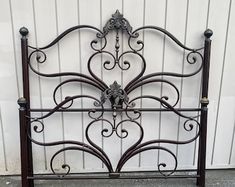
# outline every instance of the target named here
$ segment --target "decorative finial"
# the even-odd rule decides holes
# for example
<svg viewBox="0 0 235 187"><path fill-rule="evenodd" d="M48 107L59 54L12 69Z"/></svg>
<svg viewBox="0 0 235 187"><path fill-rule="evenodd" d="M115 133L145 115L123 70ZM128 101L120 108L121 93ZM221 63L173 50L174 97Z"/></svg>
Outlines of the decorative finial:
<svg viewBox="0 0 235 187"><path fill-rule="evenodd" d="M112 13L112 17L115 23L114 26L116 29L120 29L122 24L121 18L122 20L123 18L123 14L120 13L119 10L115 10L117 11L113 14Z"/></svg>
<svg viewBox="0 0 235 187"><path fill-rule="evenodd" d="M210 38L213 34L213 31L211 29L207 29L204 33L204 35L206 38Z"/></svg>
<svg viewBox="0 0 235 187"><path fill-rule="evenodd" d="M17 102L20 107L26 107L27 102L25 98L24 97L20 97L22 98L19 98Z"/></svg>
<svg viewBox="0 0 235 187"><path fill-rule="evenodd" d="M115 10L117 11L113 14L112 13L112 18L111 18L108 20L103 28L103 33L99 35L98 33L98 37L101 38L105 36L110 32L108 31L115 30L119 30L126 31L130 36L134 37L138 37L138 35L137 33L133 34L132 32L132 28L128 20L123 17L123 14L120 13L119 10Z"/></svg>
<svg viewBox="0 0 235 187"><path fill-rule="evenodd" d="M114 81L113 84L112 84L102 93L101 98L101 103L105 103L107 99L109 99L111 103L112 108L122 108L123 103L128 103L129 98L128 97L126 93L117 82L118 81Z"/></svg>
<svg viewBox="0 0 235 187"><path fill-rule="evenodd" d="M22 36L27 36L29 32L27 28L25 27L21 27L19 31Z"/></svg>
<svg viewBox="0 0 235 187"><path fill-rule="evenodd" d="M114 14L112 14L112 17L123 17L123 15L119 12L118 8Z"/></svg>

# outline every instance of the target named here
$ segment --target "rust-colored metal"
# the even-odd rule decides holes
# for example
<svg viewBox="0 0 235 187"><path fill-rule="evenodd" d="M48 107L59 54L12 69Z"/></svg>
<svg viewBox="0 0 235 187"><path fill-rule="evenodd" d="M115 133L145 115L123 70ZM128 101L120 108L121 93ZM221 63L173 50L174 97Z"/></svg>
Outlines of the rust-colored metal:
<svg viewBox="0 0 235 187"><path fill-rule="evenodd" d="M31 131L30 122L29 118L26 118L26 116L30 116L30 110L29 112L30 104L30 100L29 81L29 77L28 56L28 42L27 37L28 33L28 29L24 27L22 27L19 32L20 32L21 36L21 45L22 63L23 85L23 97L18 100L20 107L19 112L20 110L20 122L21 120L20 127L21 131L20 132L21 140L22 140L23 138L23 142L21 141L21 156L24 158L21 157L21 161L22 181L22 186L29 187L27 186L34 187L33 180L29 180L28 181L27 176L32 176L33 174L33 170L32 149L32 142L27 138L28 132L31 136Z"/></svg>
<svg viewBox="0 0 235 187"><path fill-rule="evenodd" d="M204 32L205 38L205 43L204 47L193 49L182 44L179 40L166 30L155 26L145 26L133 30L128 20L117 10L107 22L102 30L89 25L79 25L66 30L46 46L38 48L28 45L27 40L28 30L21 27L20 32L22 36L21 41L22 58L23 80L23 98L19 98L20 128L21 147L22 187L33 187L33 180L43 180L41 179L53 180L94 178L101 179L107 178L114 179L121 178L123 179L137 177L135 176L126 176L123 167L131 158L140 153L152 150L156 150L163 151L171 156L174 162L171 170L163 170L168 163L160 163L156 165L159 175L142 177L143 178L197 178L197 185L204 187L205 183L206 134L207 129L208 91L210 50L212 31L208 29ZM96 33L96 38L90 42L91 49L95 52L88 58L87 67L89 74L84 74L76 72L44 73L34 69L33 62L40 64L46 62L47 58L45 51L52 47L70 33L75 30L81 30L84 29L90 29ZM139 32L145 30L151 30L159 32L166 36L180 47L184 49L186 53L186 62L190 64L199 63L196 70L190 73L184 74L172 72L158 72L146 74L146 69L147 63L141 52L144 48L144 42L139 39ZM82 112L87 114L91 121L87 126L85 130L85 137L88 143L72 140L64 140L52 142L40 142L32 138L31 133L43 133L45 125L42 120L52 115L56 112ZM185 140L152 139L154 140L144 141L144 131L143 124L140 124L139 120L143 112L170 112L180 117L185 121L181 124L184 130L188 132L197 129L195 136ZM97 157L104 165L107 169L106 176L79 176L71 175L71 166L65 163L60 167L66 171L63 173L57 173L54 167L55 158L60 154L71 150L78 151L82 151ZM121 156L115 168L109 157L101 147L95 143L89 135L93 125L104 123L108 126L97 133L107 139L111 136L116 136L121 139L123 139L129 136L129 131L123 127L123 124L133 125L139 129L139 137ZM38 109L30 107L29 76L29 69L39 76L46 78L63 77L63 81L54 87L54 91L52 96L55 106L51 108L46 108ZM101 80L92 68L93 59L98 56L104 54L108 56L113 60L107 60L102 64L104 69L110 71L118 68L123 71L127 71L133 65L130 61L122 60L126 55L132 55L139 59L142 64L139 72L123 87L118 82L114 81L112 85L107 85L105 81ZM201 108L175 108L180 100L180 92L176 85L171 82L172 78L182 78L186 79L196 75L202 71L203 80L202 83ZM197 173L194 175L173 175L177 170L178 163L176 155L164 145L171 144L184 145L199 140L198 161ZM32 143L42 146L49 147L59 145L67 145L59 149L51 156L50 163L51 175L44 174L39 177L33 174L32 153ZM176 96L173 104L168 101L168 95L158 96L154 94L137 96L133 97L130 93L135 90L150 84L159 85L167 85L172 89ZM93 88L97 90L97 97L88 95L70 95L66 97L61 101L57 100L56 94L63 86L76 83ZM153 108L143 107L141 108L135 107L135 102L142 100L142 102L147 99L159 103L161 107ZM81 109L72 107L74 102L79 99L93 101L94 107ZM119 39L122 32L127 35L129 49L121 53ZM105 48L108 42L106 36L114 31L115 42L114 49L110 51ZM188 116L183 112L200 113L200 122L195 119L199 116ZM43 115L32 118L30 114L37 111ZM112 120L106 119L104 113L110 114ZM121 120L116 116L122 114ZM105 104L109 103L109 108L105 107Z"/></svg>
<svg viewBox="0 0 235 187"><path fill-rule="evenodd" d="M206 159L206 155L207 125L207 120L208 110L207 105L209 104L208 95L209 74L210 61L211 45L211 41L210 37L214 34L213 33L210 29L207 29L204 34L205 35L204 54L203 69L202 74L203 78L202 85L202 90L201 109L201 114L200 125L201 123L200 130L200 135L198 153L198 169L197 173L199 176L197 179L197 185L204 187L205 185L205 179Z"/></svg>

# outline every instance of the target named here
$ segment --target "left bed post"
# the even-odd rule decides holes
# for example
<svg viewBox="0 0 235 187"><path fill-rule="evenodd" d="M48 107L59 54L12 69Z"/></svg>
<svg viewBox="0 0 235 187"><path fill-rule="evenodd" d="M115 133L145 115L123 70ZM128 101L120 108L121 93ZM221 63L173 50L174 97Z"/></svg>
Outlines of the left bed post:
<svg viewBox="0 0 235 187"><path fill-rule="evenodd" d="M19 31L22 37L21 38L21 46L22 64L23 86L23 97L18 99L18 103L20 107L19 109L20 127L20 139L21 161L21 173L22 187L34 187L33 180L29 179L28 178L28 177L33 175L33 171L32 152L32 146L31 142L28 137L28 134L31 135L30 123L30 119L27 117L30 117L30 102L29 81L28 60L28 42L27 37L28 33L28 29L24 27L22 27Z"/></svg>

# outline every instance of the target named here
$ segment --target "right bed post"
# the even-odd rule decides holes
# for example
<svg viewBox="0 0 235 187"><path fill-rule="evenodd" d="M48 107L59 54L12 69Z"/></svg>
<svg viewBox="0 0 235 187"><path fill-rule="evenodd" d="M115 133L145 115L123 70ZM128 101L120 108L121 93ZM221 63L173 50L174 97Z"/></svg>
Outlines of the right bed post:
<svg viewBox="0 0 235 187"><path fill-rule="evenodd" d="M208 86L209 76L210 58L211 44L211 40L210 38L213 34L212 30L208 29L204 32L205 39L204 50L203 70L202 73L202 89L201 108L200 127L200 136L199 140L198 157L198 164L197 173L199 176L197 179L197 185L203 187L205 186L205 177L206 157L206 153L207 125L207 119L208 109L207 105L209 104L208 95Z"/></svg>

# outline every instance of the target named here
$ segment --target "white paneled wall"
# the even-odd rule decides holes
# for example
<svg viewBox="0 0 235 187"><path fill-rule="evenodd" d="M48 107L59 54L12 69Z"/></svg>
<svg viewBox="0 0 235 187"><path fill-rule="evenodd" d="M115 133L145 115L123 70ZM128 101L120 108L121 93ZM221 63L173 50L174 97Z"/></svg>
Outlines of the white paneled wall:
<svg viewBox="0 0 235 187"><path fill-rule="evenodd" d="M206 28L213 29L209 95L208 143L207 148L207 168L235 168L235 80L234 67L235 57L233 53L235 46L235 6L234 0L147 0L49 0L45 1L39 0L0 0L0 7L0 140L0 174L18 174L20 170L18 109L16 101L22 94L22 80L19 27L26 26L29 30L29 44L35 46L44 46L66 29L74 25L83 24L93 25L101 29L117 8L130 22L134 29L146 25L155 25L166 29L175 35L181 42L194 49L203 45L203 33ZM93 52L89 45L90 41L95 38L95 33L88 31L72 32L65 38L47 52L48 60L43 64L39 65L34 62L34 67L42 72L50 73L54 72L75 71L88 74L87 65L87 60ZM143 54L147 62L146 74L157 71L171 71L179 73L188 73L195 69L197 65L189 65L185 59L186 53L162 35L153 32L145 31L139 36L145 43ZM33 138L43 142L72 139L86 142L84 131L90 120L85 113L58 114L44 120L45 128L43 133L33 133ZM176 140L182 140L193 136L195 130L189 133L182 129L183 120L177 116L164 113L149 113L141 117L140 121L145 131L144 141L154 138L170 138ZM99 123L90 134L94 141L106 151L115 165L123 151L133 143L138 134L138 129L130 129L130 137L121 140L114 136L108 139L97 135L103 127L109 127L104 123ZM32 96L32 107L54 107L52 97L53 87L64 79L45 79L30 72L31 82L30 89ZM69 151L62 154L56 159L55 168L59 168L63 162L73 165L72 171L90 171L96 170L100 171L105 169L101 162L86 153ZM201 77L198 75L187 80L181 79L173 80L179 89L182 99L176 107L198 107ZM98 76L109 84L116 80L122 85L126 84L141 67L138 57L135 65L128 72L117 70L110 72L102 68L101 63L110 58L103 55L96 58L93 67ZM126 164L125 169L156 169L157 163L164 161L171 164L172 159L160 151L150 151L136 156ZM197 157L197 142L184 146L171 145L167 147L177 155L179 163L179 168L195 168ZM54 152L63 146L47 148L33 145L34 168L36 172L48 172L50 159ZM86 86L75 83L59 90L57 96L58 101L70 94L88 94L96 96L99 91ZM169 90L160 84L153 87L144 87L133 94L140 95L154 93L159 96L164 95ZM89 107L92 103L84 98L74 105L79 108ZM160 107L158 103L152 103L146 100L142 100L136 105ZM121 38L121 52L127 49L127 39L124 34ZM114 42L112 35L107 38L111 40L107 47L113 50ZM170 93L170 98L169 102L174 103L175 93ZM125 56L122 60L128 60L129 56Z"/></svg>

